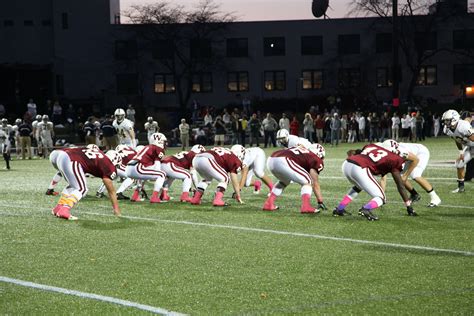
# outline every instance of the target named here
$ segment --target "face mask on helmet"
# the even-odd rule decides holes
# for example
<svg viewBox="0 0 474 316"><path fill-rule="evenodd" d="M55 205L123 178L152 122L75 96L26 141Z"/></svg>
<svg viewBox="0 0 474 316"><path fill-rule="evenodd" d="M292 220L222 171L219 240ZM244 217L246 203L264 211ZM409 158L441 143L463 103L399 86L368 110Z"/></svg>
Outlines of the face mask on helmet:
<svg viewBox="0 0 474 316"><path fill-rule="evenodd" d="M458 112L454 110L448 110L443 114L442 119L445 125L453 129L455 128L460 119L460 116Z"/></svg>
<svg viewBox="0 0 474 316"><path fill-rule="evenodd" d="M200 153L204 152L206 150L204 146L200 145L194 145L191 149L191 151L197 154Z"/></svg>
<svg viewBox="0 0 474 316"><path fill-rule="evenodd" d="M382 147L392 152L393 153L398 153L399 151L399 144L397 141L390 139L388 140L384 140L386 141L382 142L381 147Z"/></svg>
<svg viewBox="0 0 474 316"><path fill-rule="evenodd" d="M325 150L323 146L319 144L313 144L307 148L317 156L322 159L324 159L325 155Z"/></svg>
<svg viewBox="0 0 474 316"><path fill-rule="evenodd" d="M241 145L233 145L231 148L231 152L238 157L240 161L243 161L245 157L245 148Z"/></svg>
<svg viewBox="0 0 474 316"><path fill-rule="evenodd" d="M277 132L276 139L276 140L280 142L281 144L286 145L288 144L289 138L289 132L285 129L281 129Z"/></svg>
<svg viewBox="0 0 474 316"><path fill-rule="evenodd" d="M120 165L122 160L121 156L114 150L108 150L105 155L109 158L113 165L116 166Z"/></svg>
<svg viewBox="0 0 474 316"><path fill-rule="evenodd" d="M124 110L119 108L115 110L114 115L118 123L121 123L125 118L125 114L126 114Z"/></svg>
<svg viewBox="0 0 474 316"><path fill-rule="evenodd" d="M165 147L166 147L166 145L167 139L165 135L161 133L155 133L151 135L151 144L158 146Z"/></svg>

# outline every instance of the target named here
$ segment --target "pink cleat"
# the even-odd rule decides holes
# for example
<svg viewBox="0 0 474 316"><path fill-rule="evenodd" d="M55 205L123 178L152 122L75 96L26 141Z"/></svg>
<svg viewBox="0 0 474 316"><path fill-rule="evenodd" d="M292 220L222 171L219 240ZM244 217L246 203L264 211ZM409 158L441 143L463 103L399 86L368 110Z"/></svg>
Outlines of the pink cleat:
<svg viewBox="0 0 474 316"><path fill-rule="evenodd" d="M316 214L320 212L320 210L312 206L310 201L311 197L311 195L309 194L303 194L302 197L302 203L300 211L302 214L311 213Z"/></svg>
<svg viewBox="0 0 474 316"><path fill-rule="evenodd" d="M213 202L213 206L228 206L228 205L223 199L224 193L219 191L217 192L216 193Z"/></svg>
<svg viewBox="0 0 474 316"><path fill-rule="evenodd" d="M168 190L162 190L161 197L160 197L162 201L164 201L165 202L170 200L171 199L169 195L168 194Z"/></svg>
<svg viewBox="0 0 474 316"><path fill-rule="evenodd" d="M182 192L181 196L180 197L180 201L183 202L191 202L191 199L189 195L189 192Z"/></svg>
<svg viewBox="0 0 474 316"><path fill-rule="evenodd" d="M62 218L73 221L73 220L77 220L78 218L70 214L70 207L66 205L61 205L59 209L57 210L56 215L57 217Z"/></svg>
<svg viewBox="0 0 474 316"><path fill-rule="evenodd" d="M155 191L153 191L152 196L150 200L150 203L160 203L162 202L159 196L159 192Z"/></svg>
<svg viewBox="0 0 474 316"><path fill-rule="evenodd" d="M261 189L261 185L262 185L261 181L257 180L254 183L254 194L259 194Z"/></svg>
<svg viewBox="0 0 474 316"><path fill-rule="evenodd" d="M193 198L190 200L191 204L196 205L202 204L201 203L201 197L202 199L203 192L202 192L198 190L194 193L194 194Z"/></svg>
<svg viewBox="0 0 474 316"><path fill-rule="evenodd" d="M262 209L265 211L274 211L279 209L279 207L274 204L274 203L276 199L276 195L272 193L270 193L264 204Z"/></svg>
<svg viewBox="0 0 474 316"><path fill-rule="evenodd" d="M140 191L137 189L136 189L133 194L131 198L130 199L131 202L140 202L141 200L140 195Z"/></svg>

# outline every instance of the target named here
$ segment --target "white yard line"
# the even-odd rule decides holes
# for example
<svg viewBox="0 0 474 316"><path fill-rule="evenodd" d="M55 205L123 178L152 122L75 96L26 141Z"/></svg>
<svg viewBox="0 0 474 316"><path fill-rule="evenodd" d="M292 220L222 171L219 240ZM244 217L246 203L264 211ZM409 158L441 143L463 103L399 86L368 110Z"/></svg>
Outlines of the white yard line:
<svg viewBox="0 0 474 316"><path fill-rule="evenodd" d="M439 248L424 246L413 245L393 243L356 239L340 237L328 236L313 234L264 229L241 226L226 225L205 223L188 221L167 220L163 219L135 216L122 216L123 218L141 220L157 222L187 225L196 226L228 229L273 234L320 239L339 241L343 241L355 243L382 246L396 248L412 249L421 250L444 253L450 253L461 254L467 256L474 256L474 252L460 250ZM87 214L100 216L111 217L115 215L93 212L82 212L83 214Z"/></svg>
<svg viewBox="0 0 474 316"><path fill-rule="evenodd" d="M115 304L150 312L157 314L164 315L186 315L161 308L142 304L126 300L90 293L73 290L52 286L25 281L2 276L0 276L0 282L8 283L26 287L31 288L52 292L75 296L83 298L96 300Z"/></svg>

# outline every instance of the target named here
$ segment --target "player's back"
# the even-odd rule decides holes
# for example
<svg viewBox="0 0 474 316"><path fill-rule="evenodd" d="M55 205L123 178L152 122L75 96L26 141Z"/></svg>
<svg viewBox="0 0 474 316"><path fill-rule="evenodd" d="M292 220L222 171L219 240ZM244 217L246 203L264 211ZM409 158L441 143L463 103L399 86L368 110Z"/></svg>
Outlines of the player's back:
<svg viewBox="0 0 474 316"><path fill-rule="evenodd" d="M401 171L404 161L405 160L398 155L391 152L390 151L375 144L369 144L365 146L360 154L353 155L348 157L347 160L348 161L356 164L363 168L367 168L375 175L384 175L392 172L396 170Z"/></svg>

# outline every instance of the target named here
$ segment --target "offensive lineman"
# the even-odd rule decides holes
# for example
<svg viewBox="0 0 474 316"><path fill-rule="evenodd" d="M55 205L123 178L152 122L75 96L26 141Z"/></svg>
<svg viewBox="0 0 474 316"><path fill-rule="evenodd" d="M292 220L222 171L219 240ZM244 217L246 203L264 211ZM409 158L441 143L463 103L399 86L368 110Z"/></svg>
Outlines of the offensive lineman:
<svg viewBox="0 0 474 316"><path fill-rule="evenodd" d="M252 181L253 175L262 180L268 187L271 192L273 185L272 180L266 175L264 173L266 158L265 152L259 147L252 147L245 149L245 157L243 161L243 165L241 175L240 188L247 187L253 185L255 194L259 194L261 187L261 182L258 180Z"/></svg>
<svg viewBox="0 0 474 316"><path fill-rule="evenodd" d="M454 139L457 147L459 151L459 155L456 161L455 165L457 169L458 184L458 188L452 191L452 193L460 193L465 192L464 182L465 170L465 165L474 157L474 129L469 122L465 120L461 120L460 115L456 110L449 110L443 113L442 120L445 124L443 132L448 136Z"/></svg>
<svg viewBox="0 0 474 316"><path fill-rule="evenodd" d="M134 123L130 120L124 117L126 114L124 110L119 108L114 111L115 120L113 121L113 125L117 131L117 134L119 139L119 143L125 145L135 148L136 144L134 128Z"/></svg>
<svg viewBox="0 0 474 316"><path fill-rule="evenodd" d="M284 129L280 129L277 133L276 138L277 142L282 146L288 148L300 146L307 148L312 145L312 144L308 139L289 134L288 130Z"/></svg>

